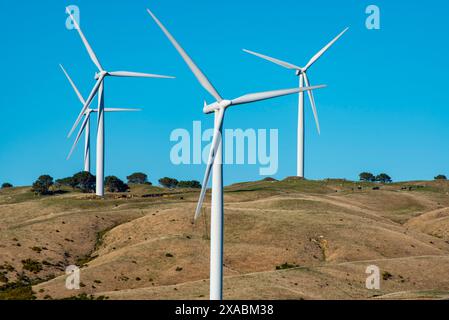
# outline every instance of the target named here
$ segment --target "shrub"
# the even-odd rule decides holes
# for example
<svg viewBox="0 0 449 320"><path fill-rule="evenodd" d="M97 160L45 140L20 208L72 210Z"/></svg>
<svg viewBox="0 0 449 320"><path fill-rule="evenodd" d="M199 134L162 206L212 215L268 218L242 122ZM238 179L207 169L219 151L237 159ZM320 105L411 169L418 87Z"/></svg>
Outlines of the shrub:
<svg viewBox="0 0 449 320"><path fill-rule="evenodd" d="M111 192L126 192L128 189L129 191L129 186L123 182L123 181L118 178L114 176L109 176L105 178L105 185L108 191Z"/></svg>
<svg viewBox="0 0 449 320"><path fill-rule="evenodd" d="M436 180L447 180L447 177L444 175L439 175L434 178Z"/></svg>
<svg viewBox="0 0 449 320"><path fill-rule="evenodd" d="M74 296L73 296L66 298L62 298L62 300L105 300L109 299L109 297L101 295L101 296L96 297L92 295L88 295L87 293L81 293L81 294Z"/></svg>
<svg viewBox="0 0 449 320"><path fill-rule="evenodd" d="M200 189L202 187L199 181L193 180L191 181L180 181L177 185L178 188L189 188Z"/></svg>
<svg viewBox="0 0 449 320"><path fill-rule="evenodd" d="M172 178L166 177L159 179L159 184L164 187L167 188L173 188L177 187L178 183L178 180Z"/></svg>
<svg viewBox="0 0 449 320"><path fill-rule="evenodd" d="M22 277L17 281L8 283L0 287L0 300L32 300L36 299L33 292L31 282L27 279Z"/></svg>
<svg viewBox="0 0 449 320"><path fill-rule="evenodd" d="M6 183L8 182L4 183L1 185L1 189L4 189L11 188L14 186L10 183Z"/></svg>
<svg viewBox="0 0 449 320"><path fill-rule="evenodd" d="M392 278L393 278L393 276L390 272L386 271L382 273L382 276L383 280L387 281L388 280Z"/></svg>
<svg viewBox="0 0 449 320"><path fill-rule="evenodd" d="M283 264L279 266L276 266L276 270L285 270L294 268L298 268L299 266L295 264L290 264L286 262L286 263Z"/></svg>
<svg viewBox="0 0 449 320"><path fill-rule="evenodd" d="M40 273L38 272L42 271L42 264L39 262L35 260L29 258L25 260L22 260L23 268L23 269L34 273Z"/></svg>
<svg viewBox="0 0 449 320"><path fill-rule="evenodd" d="M371 173L367 172L361 172L363 173L359 174L360 181L372 182L376 181L376 177Z"/></svg>
<svg viewBox="0 0 449 320"><path fill-rule="evenodd" d="M32 191L36 193L37 194L43 195L50 194L50 187L54 185L53 179L51 176L47 175L42 175L33 183L32 187Z"/></svg>
<svg viewBox="0 0 449 320"><path fill-rule="evenodd" d="M148 177L146 174L139 172L135 172L137 173L134 173L129 176L127 176L128 184L144 184L148 183Z"/></svg>

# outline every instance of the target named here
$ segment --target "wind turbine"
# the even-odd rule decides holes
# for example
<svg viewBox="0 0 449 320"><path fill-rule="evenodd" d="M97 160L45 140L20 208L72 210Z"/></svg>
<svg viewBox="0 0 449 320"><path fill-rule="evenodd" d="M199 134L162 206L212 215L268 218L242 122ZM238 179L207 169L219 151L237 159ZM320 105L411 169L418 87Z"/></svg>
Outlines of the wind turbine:
<svg viewBox="0 0 449 320"><path fill-rule="evenodd" d="M97 113L99 109L92 109L89 107L84 114L84 119L74 143L66 160L70 159L71 156L83 132L85 133L84 161L84 171L91 173L90 166L90 115L93 113ZM79 99L82 105L84 106L85 100L78 89L68 73L62 65L60 65L61 68L68 80ZM104 111L108 113L109 112L131 112L142 111L139 109L134 109L112 108L105 108Z"/></svg>
<svg viewBox="0 0 449 320"><path fill-rule="evenodd" d="M94 98L98 93L98 118L97 133L96 156L96 195L102 197L104 196L104 142L105 138L104 133L104 81L106 77L127 77L150 78L173 78L175 77L161 75L122 71L110 72L105 70L88 42L75 18L73 16L68 8L66 8L66 12L70 17L84 44L91 59L99 71L95 76L96 82L71 130L68 136L71 136L89 107Z"/></svg>
<svg viewBox="0 0 449 320"><path fill-rule="evenodd" d="M186 63L200 83L217 101L208 105L204 103L203 112L207 114L214 113L215 117L214 132L209 157L200 195L195 214L195 222L200 215L202 206L205 196L211 172L213 167L212 191L211 212L211 235L210 276L210 300L222 300L223 272L223 238L224 232L223 184L222 177L223 173L222 156L222 130L225 111L228 107L265 100L323 87L323 86L307 87L248 94L232 100L223 99L208 79L183 49L180 45L153 13L147 8L148 12L170 41Z"/></svg>
<svg viewBox="0 0 449 320"><path fill-rule="evenodd" d="M296 74L299 78L299 87L310 86L310 83L307 74L308 69L338 40L343 34L347 32L349 28L346 28L336 37L322 49L312 57L305 67L300 67L290 63L274 58L255 52L249 50L243 49L246 53L254 55L260 58L264 59L288 69L295 70ZM298 129L297 136L298 134L297 147L297 176L303 178L304 178L304 159L305 141L304 118L304 93L302 90L299 94L298 119ZM320 133L320 126L313 93L312 91L308 91L308 93L317 128L319 135Z"/></svg>

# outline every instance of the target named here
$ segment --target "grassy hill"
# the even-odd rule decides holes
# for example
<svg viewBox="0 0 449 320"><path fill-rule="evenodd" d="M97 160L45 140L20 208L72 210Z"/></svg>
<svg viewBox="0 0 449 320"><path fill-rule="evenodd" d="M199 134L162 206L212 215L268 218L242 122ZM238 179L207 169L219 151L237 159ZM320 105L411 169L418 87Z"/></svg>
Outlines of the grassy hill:
<svg viewBox="0 0 449 320"><path fill-rule="evenodd" d="M225 189L225 274L224 297L230 299L449 299L449 183L445 181L399 183L381 186L340 180L308 181L289 178L283 181L264 181L235 184ZM15 298L62 299L82 294L119 299L207 299L209 268L209 201L202 217L196 224L191 223L199 191L192 190L170 190L146 186L133 186L127 194L109 194L103 201L92 196L70 191L56 196L36 197L26 187L0 190L0 299ZM65 267L72 264L81 266L81 291L70 291L65 288ZM381 289L373 291L365 289L366 267L372 264L379 266L382 273Z"/></svg>

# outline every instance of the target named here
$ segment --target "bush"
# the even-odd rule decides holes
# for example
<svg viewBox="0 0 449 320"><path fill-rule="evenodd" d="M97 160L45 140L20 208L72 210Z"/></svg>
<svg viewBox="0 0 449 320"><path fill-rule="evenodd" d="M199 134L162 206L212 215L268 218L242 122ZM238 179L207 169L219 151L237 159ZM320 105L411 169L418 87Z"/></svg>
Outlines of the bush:
<svg viewBox="0 0 449 320"><path fill-rule="evenodd" d="M75 187L81 190L81 192L86 193L90 193L94 191L95 191L96 181L96 177L91 174L91 173L84 171L75 174L70 182Z"/></svg>
<svg viewBox="0 0 449 320"><path fill-rule="evenodd" d="M146 174L139 172L135 173L134 173L129 176L127 176L128 184L144 184L148 183L148 177Z"/></svg>
<svg viewBox="0 0 449 320"><path fill-rule="evenodd" d="M386 271L382 273L382 279L386 281L392 278L393 278L393 276L390 272Z"/></svg>
<svg viewBox="0 0 449 320"><path fill-rule="evenodd" d="M295 264L290 264L286 262L287 263L281 264L283 265L276 266L276 270L285 270L290 269L297 268L300 266Z"/></svg>
<svg viewBox="0 0 449 320"><path fill-rule="evenodd" d="M25 270L27 270L36 274L42 271L42 264L39 262L35 260L29 259L25 259L27 260L22 260L23 268Z"/></svg>
<svg viewBox="0 0 449 320"><path fill-rule="evenodd" d="M14 186L10 183L4 183L1 185L1 189L4 189L11 188Z"/></svg>
<svg viewBox="0 0 449 320"><path fill-rule="evenodd" d="M367 172L362 172L364 173L359 174L360 181L372 182L376 181L376 177L371 173Z"/></svg>
<svg viewBox="0 0 449 320"><path fill-rule="evenodd" d="M178 183L179 183L178 180L172 178L166 177L159 179L159 184L164 187L167 188L173 188L177 187Z"/></svg>
<svg viewBox="0 0 449 320"><path fill-rule="evenodd" d="M36 193L37 194L43 195L50 194L50 187L54 185L53 179L51 176L47 175L42 175L33 183L32 187L32 191Z"/></svg>
<svg viewBox="0 0 449 320"><path fill-rule="evenodd" d="M108 191L111 192L126 192L128 189L129 191L129 186L123 182L123 181L118 178L114 176L109 176L105 178L105 185Z"/></svg>
<svg viewBox="0 0 449 320"><path fill-rule="evenodd" d="M199 181L193 180L191 181L180 181L177 185L178 188L187 188L200 189L202 187Z"/></svg>
<svg viewBox="0 0 449 320"><path fill-rule="evenodd" d="M447 177L444 175L439 175L434 178L436 180L447 180Z"/></svg>
<svg viewBox="0 0 449 320"><path fill-rule="evenodd" d="M378 182L385 183L391 183L392 181L391 177L388 175L384 173L381 173L383 174L379 174L376 178L377 183Z"/></svg>
<svg viewBox="0 0 449 320"><path fill-rule="evenodd" d="M32 289L31 281L29 279L25 279L22 277L17 281L8 283L0 287L0 300L35 300L36 298Z"/></svg>

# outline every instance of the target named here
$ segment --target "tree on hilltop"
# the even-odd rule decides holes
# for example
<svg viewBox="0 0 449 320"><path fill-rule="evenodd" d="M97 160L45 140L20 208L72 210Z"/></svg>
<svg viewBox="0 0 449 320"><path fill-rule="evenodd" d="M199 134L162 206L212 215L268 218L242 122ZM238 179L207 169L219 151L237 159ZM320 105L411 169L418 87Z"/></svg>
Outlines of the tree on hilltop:
<svg viewBox="0 0 449 320"><path fill-rule="evenodd" d="M122 180L115 176L109 176L105 178L105 185L108 191L111 192L126 192L128 189L129 191L129 186L122 181Z"/></svg>
<svg viewBox="0 0 449 320"><path fill-rule="evenodd" d="M73 177L65 177L67 178L58 179L56 180L56 184L58 187L63 186L70 187L74 190L77 184L77 183Z"/></svg>
<svg viewBox="0 0 449 320"><path fill-rule="evenodd" d="M195 180L191 180L193 181L180 181L177 185L178 188L187 188L200 189L202 187L200 182Z"/></svg>
<svg viewBox="0 0 449 320"><path fill-rule="evenodd" d="M384 173L382 173L377 176L376 177L376 181L382 183L390 183L392 182L392 178L388 175Z"/></svg>
<svg viewBox="0 0 449 320"><path fill-rule="evenodd" d="M76 173L72 178L72 184L74 184L76 188L80 189L82 193L90 193L94 191L95 191L96 181L96 177L90 173L86 171L81 171L83 172Z"/></svg>
<svg viewBox="0 0 449 320"><path fill-rule="evenodd" d="M14 186L10 183L6 182L7 183L3 183L1 186L1 189L6 189L11 188Z"/></svg>
<svg viewBox="0 0 449 320"><path fill-rule="evenodd" d="M371 173L367 172L362 172L364 173L359 174L360 181L371 182L372 182L376 181L376 177Z"/></svg>
<svg viewBox="0 0 449 320"><path fill-rule="evenodd" d="M148 183L148 177L145 173L137 172L135 173L134 173L129 176L127 176L128 184L144 184Z"/></svg>
<svg viewBox="0 0 449 320"><path fill-rule="evenodd" d="M37 194L42 195L46 195L51 193L50 191L50 187L54 185L53 179L54 178L49 175L42 175L33 183L32 187L32 191Z"/></svg>
<svg viewBox="0 0 449 320"><path fill-rule="evenodd" d="M173 178L165 177L160 179L159 180L159 184L164 187L167 188L176 188L178 185L179 181Z"/></svg>

